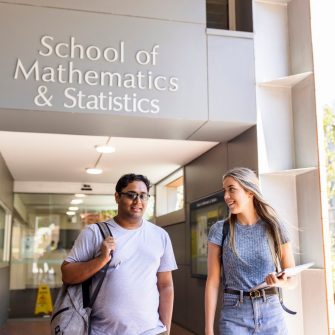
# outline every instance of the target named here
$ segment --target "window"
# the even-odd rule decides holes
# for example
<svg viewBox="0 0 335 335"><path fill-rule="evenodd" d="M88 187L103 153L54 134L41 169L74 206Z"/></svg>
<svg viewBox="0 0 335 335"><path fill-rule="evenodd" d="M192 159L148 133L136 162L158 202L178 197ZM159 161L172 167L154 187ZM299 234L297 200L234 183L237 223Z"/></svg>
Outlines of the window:
<svg viewBox="0 0 335 335"><path fill-rule="evenodd" d="M72 194L42 194L16 193L14 197L15 216L13 225L10 286L11 290L20 289L35 289L42 283L47 283L52 289L62 285L60 266L67 255L79 233L84 227L95 222L108 220L117 214L117 206L114 195L90 195L80 198ZM0 208L0 251L3 245L4 212ZM150 198L145 218L153 216L153 204L154 199Z"/></svg>
<svg viewBox="0 0 335 335"><path fill-rule="evenodd" d="M183 169L180 169L156 185L156 215L159 216L176 211L184 207L184 188Z"/></svg>
<svg viewBox="0 0 335 335"><path fill-rule="evenodd" d="M8 266L10 250L10 243L11 223L11 216L10 212L5 206L0 203L0 266L3 265Z"/></svg>
<svg viewBox="0 0 335 335"><path fill-rule="evenodd" d="M98 221L103 221L114 217L117 211L117 205L113 194L106 195L56 194L15 193L14 198L14 210L11 251L10 286L11 293L9 317L34 317L35 300L37 295L36 291L41 284L49 286L53 293L62 285L60 266L70 250L81 229ZM5 224L5 212L0 206L0 251L3 255L3 246L6 246L6 233L8 225ZM146 218L153 217L154 197L150 197L146 214ZM22 300L27 302L27 308L22 309ZM7 211L7 224L10 216Z"/></svg>
<svg viewBox="0 0 335 335"><path fill-rule="evenodd" d="M206 3L207 28L211 28L229 30L228 9L228 0L207 0Z"/></svg>
<svg viewBox="0 0 335 335"><path fill-rule="evenodd" d="M4 250L5 232L6 214L5 210L0 205L0 264L4 259Z"/></svg>
<svg viewBox="0 0 335 335"><path fill-rule="evenodd" d="M242 31L249 32L253 32L252 9L252 0L206 0L207 24L207 28Z"/></svg>

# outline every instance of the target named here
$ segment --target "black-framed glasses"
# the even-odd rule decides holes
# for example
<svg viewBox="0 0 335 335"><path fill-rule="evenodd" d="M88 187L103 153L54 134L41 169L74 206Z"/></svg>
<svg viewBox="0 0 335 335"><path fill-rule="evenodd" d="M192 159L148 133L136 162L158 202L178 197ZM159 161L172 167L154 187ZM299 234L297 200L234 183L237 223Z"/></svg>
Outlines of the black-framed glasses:
<svg viewBox="0 0 335 335"><path fill-rule="evenodd" d="M125 196L129 199L133 201L140 199L142 201L148 201L150 194L146 193L140 193L140 194L136 192L130 191L128 192L119 192L120 195L124 195Z"/></svg>

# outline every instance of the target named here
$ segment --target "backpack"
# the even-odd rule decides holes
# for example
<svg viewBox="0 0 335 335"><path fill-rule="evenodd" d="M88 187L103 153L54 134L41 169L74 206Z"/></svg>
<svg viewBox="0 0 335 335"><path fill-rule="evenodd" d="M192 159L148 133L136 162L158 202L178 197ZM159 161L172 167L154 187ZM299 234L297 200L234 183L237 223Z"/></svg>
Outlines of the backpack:
<svg viewBox="0 0 335 335"><path fill-rule="evenodd" d="M92 277L82 283L73 285L62 285L62 286L57 296L50 322L51 331L51 335L90 335L90 317L93 305L97 296L105 276L111 260L102 268L102 276L90 298L90 288L92 281ZM98 222L97 224L104 240L108 235L113 236L106 222Z"/></svg>

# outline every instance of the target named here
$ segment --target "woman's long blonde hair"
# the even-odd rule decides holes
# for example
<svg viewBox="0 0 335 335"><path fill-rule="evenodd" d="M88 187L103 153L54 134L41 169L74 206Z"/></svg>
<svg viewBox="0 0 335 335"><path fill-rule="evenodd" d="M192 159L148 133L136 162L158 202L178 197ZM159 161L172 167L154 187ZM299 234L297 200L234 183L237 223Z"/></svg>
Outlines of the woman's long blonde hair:
<svg viewBox="0 0 335 335"><path fill-rule="evenodd" d="M253 171L248 168L240 167L235 167L223 175L223 182L226 178L230 177L237 181L245 191L250 191L253 195L253 202L257 215L266 223L268 231L273 240L275 252L278 258L281 259L281 250L280 245L283 243L280 232L280 222L277 214L275 210L266 202L261 193L259 185L259 181L256 175ZM235 240L234 236L235 234L234 224L237 220L237 215L229 213L228 219L229 221L229 229L230 233L229 244L236 253Z"/></svg>

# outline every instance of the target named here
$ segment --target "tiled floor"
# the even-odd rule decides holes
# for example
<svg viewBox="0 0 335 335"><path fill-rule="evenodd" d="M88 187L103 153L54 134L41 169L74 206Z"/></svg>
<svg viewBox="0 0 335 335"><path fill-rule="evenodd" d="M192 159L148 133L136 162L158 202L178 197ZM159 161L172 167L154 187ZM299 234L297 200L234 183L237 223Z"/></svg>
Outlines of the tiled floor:
<svg viewBox="0 0 335 335"><path fill-rule="evenodd" d="M0 335L50 335L49 324L49 320L37 319L11 319L7 321L5 326L0 328Z"/></svg>
<svg viewBox="0 0 335 335"><path fill-rule="evenodd" d="M195 334L175 324L172 324L171 331L170 335L195 335Z"/></svg>
<svg viewBox="0 0 335 335"><path fill-rule="evenodd" d="M49 319L11 319L7 321L6 325L0 328L0 335L50 335L49 326ZM186 330L175 324L172 324L171 335L194 335L194 334Z"/></svg>

